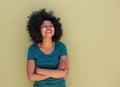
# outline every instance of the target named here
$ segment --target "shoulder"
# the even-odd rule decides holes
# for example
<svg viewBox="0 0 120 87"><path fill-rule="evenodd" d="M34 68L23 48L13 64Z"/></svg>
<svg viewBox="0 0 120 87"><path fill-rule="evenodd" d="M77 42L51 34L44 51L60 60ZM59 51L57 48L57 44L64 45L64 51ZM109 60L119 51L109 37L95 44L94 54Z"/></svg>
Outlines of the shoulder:
<svg viewBox="0 0 120 87"><path fill-rule="evenodd" d="M56 42L56 45L61 48L66 48L66 47L65 43L58 41L60 42Z"/></svg>
<svg viewBox="0 0 120 87"><path fill-rule="evenodd" d="M36 44L35 43L31 44L28 48L28 50L33 50L36 46Z"/></svg>
<svg viewBox="0 0 120 87"><path fill-rule="evenodd" d="M65 43L61 42L57 42L57 45L59 46L57 46L60 50L60 54L61 56L66 55L67 55L67 49L65 45Z"/></svg>
<svg viewBox="0 0 120 87"><path fill-rule="evenodd" d="M60 46L65 46L65 43L58 41L60 42L56 42L57 45Z"/></svg>

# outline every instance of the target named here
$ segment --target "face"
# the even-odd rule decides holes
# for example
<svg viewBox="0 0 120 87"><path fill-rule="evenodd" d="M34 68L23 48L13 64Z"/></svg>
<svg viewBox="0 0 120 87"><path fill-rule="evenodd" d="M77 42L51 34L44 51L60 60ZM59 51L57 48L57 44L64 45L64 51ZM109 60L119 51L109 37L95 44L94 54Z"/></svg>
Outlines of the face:
<svg viewBox="0 0 120 87"><path fill-rule="evenodd" d="M41 26L40 27L41 34L43 38L50 37L52 37L54 35L55 31L54 26L51 21L47 20L44 20Z"/></svg>

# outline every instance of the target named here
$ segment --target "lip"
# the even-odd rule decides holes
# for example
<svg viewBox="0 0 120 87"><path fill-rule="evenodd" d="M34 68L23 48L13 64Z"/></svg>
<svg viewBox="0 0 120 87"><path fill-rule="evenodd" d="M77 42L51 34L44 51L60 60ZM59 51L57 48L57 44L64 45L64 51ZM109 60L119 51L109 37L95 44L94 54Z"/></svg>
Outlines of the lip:
<svg viewBox="0 0 120 87"><path fill-rule="evenodd" d="M52 31L51 30L47 30L46 33L52 33Z"/></svg>

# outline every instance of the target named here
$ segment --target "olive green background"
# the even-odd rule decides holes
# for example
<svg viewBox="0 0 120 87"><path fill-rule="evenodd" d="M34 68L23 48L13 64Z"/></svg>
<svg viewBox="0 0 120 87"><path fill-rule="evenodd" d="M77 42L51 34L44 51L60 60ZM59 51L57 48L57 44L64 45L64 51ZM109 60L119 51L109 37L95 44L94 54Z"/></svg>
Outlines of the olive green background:
<svg viewBox="0 0 120 87"><path fill-rule="evenodd" d="M28 81L27 79L26 72L26 61L27 49L30 44L32 44L33 43L29 41L29 37L28 34L26 30L26 26L28 18L26 17L28 16L34 11L38 10L42 8L46 8L48 10L52 10L54 11L56 16L60 17L63 25L64 35L61 40L62 41L66 44L68 49L69 55L70 67L70 71L68 76L66 79L67 87L120 87L120 0L0 0L0 87L32 87L33 83Z"/></svg>

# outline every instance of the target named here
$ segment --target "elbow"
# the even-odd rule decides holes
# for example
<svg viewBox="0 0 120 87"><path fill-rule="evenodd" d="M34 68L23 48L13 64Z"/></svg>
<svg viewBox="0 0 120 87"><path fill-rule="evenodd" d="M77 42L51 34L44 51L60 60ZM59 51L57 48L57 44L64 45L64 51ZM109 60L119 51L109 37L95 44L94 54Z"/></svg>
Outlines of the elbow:
<svg viewBox="0 0 120 87"><path fill-rule="evenodd" d="M27 79L31 82L34 82L33 78L28 77L30 78Z"/></svg>
<svg viewBox="0 0 120 87"><path fill-rule="evenodd" d="M63 75L64 79L65 78L68 76L68 72L65 72Z"/></svg>
<svg viewBox="0 0 120 87"><path fill-rule="evenodd" d="M65 77L69 76L68 75L68 74L69 73L65 74Z"/></svg>
<svg viewBox="0 0 120 87"><path fill-rule="evenodd" d="M28 76L28 80L31 82L34 82L34 80L33 76Z"/></svg>
<svg viewBox="0 0 120 87"><path fill-rule="evenodd" d="M66 78L68 76L69 68L65 69L64 72L63 77Z"/></svg>
<svg viewBox="0 0 120 87"><path fill-rule="evenodd" d="M62 77L65 78L68 76L68 71L64 70L66 71L63 71L63 73Z"/></svg>

